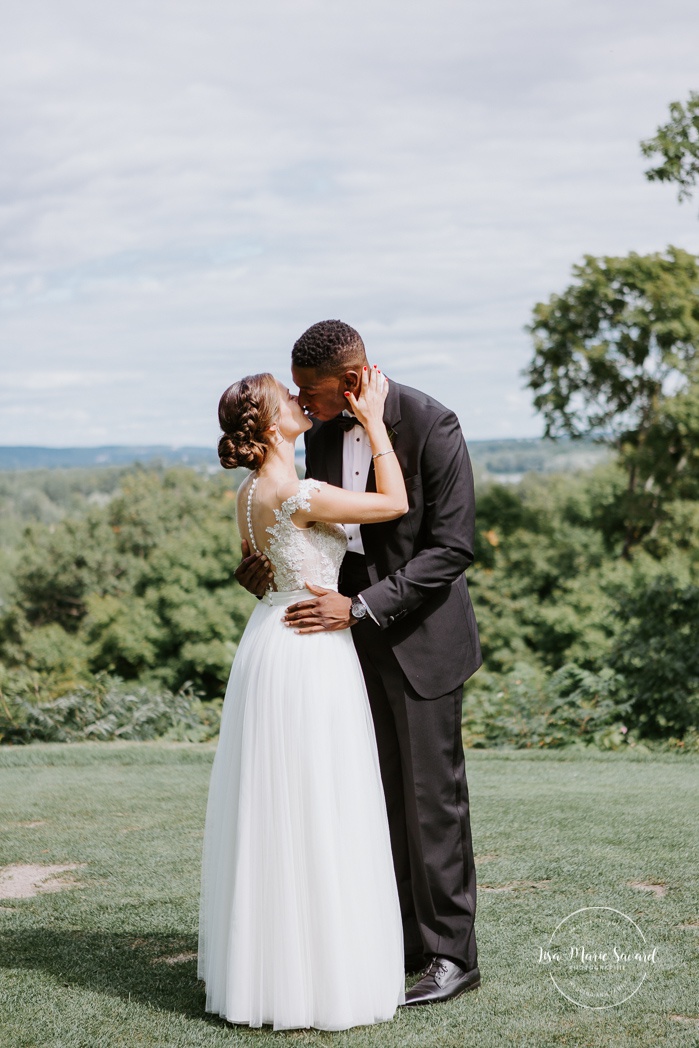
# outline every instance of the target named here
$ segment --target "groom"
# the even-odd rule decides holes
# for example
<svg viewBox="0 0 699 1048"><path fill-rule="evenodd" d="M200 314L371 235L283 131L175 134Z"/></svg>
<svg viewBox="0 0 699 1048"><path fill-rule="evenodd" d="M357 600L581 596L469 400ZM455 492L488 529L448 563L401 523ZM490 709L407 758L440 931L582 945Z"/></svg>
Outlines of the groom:
<svg viewBox="0 0 699 1048"><path fill-rule="evenodd" d="M476 883L461 732L462 685L482 663L478 631L464 572L473 561L475 516L473 477L467 449L456 415L426 394L391 380L383 417L405 477L410 509L402 518L384 523L346 526L349 546L340 571L339 593L309 585L313 597L287 608L287 624L303 632L350 628L365 678L376 733L403 924L407 972L423 972L419 981L406 992L406 1005L430 1004L450 999L480 985L475 935ZM292 353L292 377L299 389L299 401L316 423L306 434L306 475L353 490L376 491L370 444L360 424L347 409L346 389L357 393L367 358L362 338L350 325L333 320L315 324L296 341ZM244 559L235 574L242 585L259 593L265 589L264 568L257 555Z"/></svg>

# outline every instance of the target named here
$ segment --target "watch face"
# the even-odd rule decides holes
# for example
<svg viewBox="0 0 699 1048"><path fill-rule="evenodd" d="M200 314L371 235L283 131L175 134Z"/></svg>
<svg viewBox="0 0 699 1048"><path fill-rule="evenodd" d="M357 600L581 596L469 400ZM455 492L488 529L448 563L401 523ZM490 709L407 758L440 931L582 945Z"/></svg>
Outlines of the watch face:
<svg viewBox="0 0 699 1048"><path fill-rule="evenodd" d="M366 614L367 610L363 602L357 599L358 600L353 600L351 607L351 613L355 619L359 619L363 618Z"/></svg>

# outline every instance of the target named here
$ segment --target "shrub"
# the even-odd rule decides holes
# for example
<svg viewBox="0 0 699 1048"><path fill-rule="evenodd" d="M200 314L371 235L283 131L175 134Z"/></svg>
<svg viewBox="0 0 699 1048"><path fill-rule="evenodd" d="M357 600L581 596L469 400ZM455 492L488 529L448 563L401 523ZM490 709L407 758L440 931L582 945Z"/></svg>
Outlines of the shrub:
<svg viewBox="0 0 699 1048"><path fill-rule="evenodd" d="M161 738L179 741L205 741L216 736L219 731L222 699L204 703L189 682L175 694L141 684L134 685L112 677L98 677L89 685L82 685L59 697L44 699L38 693L39 681L25 678L7 682L0 694L0 743L26 744L33 741L52 742L69 742L89 740L109 741L118 739L143 740Z"/></svg>
<svg viewBox="0 0 699 1048"><path fill-rule="evenodd" d="M621 699L624 681L608 668L597 674L569 663L551 675L520 662L510 673L496 675L481 671L466 685L463 721L464 744L468 747L485 747L495 745L509 745L519 748L559 747L576 742L586 744L593 743L604 748L617 748L635 740L624 722L630 706Z"/></svg>

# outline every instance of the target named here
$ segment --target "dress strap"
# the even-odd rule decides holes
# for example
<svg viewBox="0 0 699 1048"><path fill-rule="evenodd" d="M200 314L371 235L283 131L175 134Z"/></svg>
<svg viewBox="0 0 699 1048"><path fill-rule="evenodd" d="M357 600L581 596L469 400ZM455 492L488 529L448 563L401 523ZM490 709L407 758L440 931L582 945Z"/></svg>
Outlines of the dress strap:
<svg viewBox="0 0 699 1048"><path fill-rule="evenodd" d="M257 483L258 477L253 478L249 488L247 499L247 511L246 516L248 532L249 536L254 552L260 552L255 540L252 524L252 502L253 494Z"/></svg>
<svg viewBox="0 0 699 1048"><path fill-rule="evenodd" d="M296 510L301 509L310 510L310 504L309 498L311 494L321 488L323 483L313 478L306 478L299 481L298 489L296 493L287 498L275 512L277 519L289 518Z"/></svg>

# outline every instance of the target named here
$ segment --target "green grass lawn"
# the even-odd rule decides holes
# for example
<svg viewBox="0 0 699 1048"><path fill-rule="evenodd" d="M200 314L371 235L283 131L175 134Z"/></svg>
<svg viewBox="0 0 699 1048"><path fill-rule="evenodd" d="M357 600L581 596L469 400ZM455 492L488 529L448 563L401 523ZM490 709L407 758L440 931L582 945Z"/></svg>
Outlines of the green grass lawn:
<svg viewBox="0 0 699 1048"><path fill-rule="evenodd" d="M3 1048L133 1046L268 1045L288 1041L300 1044L423 1046L666 1046L699 1044L699 982L696 960L699 926L697 862L699 758L690 756L541 752L468 752L467 761L480 892L477 925L483 987L449 1004L400 1012L392 1023L335 1034L306 1031L283 1033L234 1027L204 1012L204 987L196 979L199 866L212 745L117 743L0 747L0 864L82 864L66 875L83 886L0 902L0 1044ZM559 921L585 905L613 907L632 917L659 952L649 978L631 1000L616 1008L596 1012L576 1006L560 995L537 959ZM369 950L366 964L381 963Z"/></svg>

